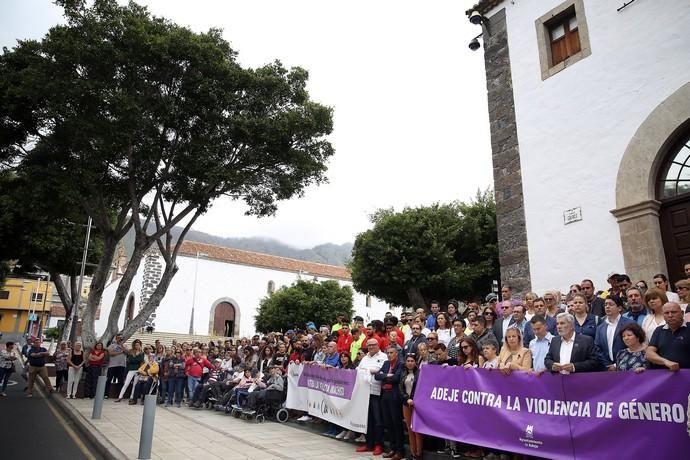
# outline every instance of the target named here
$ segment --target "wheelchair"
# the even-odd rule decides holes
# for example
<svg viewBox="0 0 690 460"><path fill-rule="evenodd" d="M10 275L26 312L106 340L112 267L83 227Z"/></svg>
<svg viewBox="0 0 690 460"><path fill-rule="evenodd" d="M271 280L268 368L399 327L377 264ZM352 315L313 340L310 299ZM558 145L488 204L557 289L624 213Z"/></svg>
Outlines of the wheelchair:
<svg viewBox="0 0 690 460"><path fill-rule="evenodd" d="M289 412L285 405L287 393L286 389L282 392L274 391L267 392L265 398L260 401L255 409L245 407L241 407L235 404L231 406L230 415L236 418L241 418L249 421L253 420L261 424L267 420L274 420L279 423L285 423L289 418Z"/></svg>

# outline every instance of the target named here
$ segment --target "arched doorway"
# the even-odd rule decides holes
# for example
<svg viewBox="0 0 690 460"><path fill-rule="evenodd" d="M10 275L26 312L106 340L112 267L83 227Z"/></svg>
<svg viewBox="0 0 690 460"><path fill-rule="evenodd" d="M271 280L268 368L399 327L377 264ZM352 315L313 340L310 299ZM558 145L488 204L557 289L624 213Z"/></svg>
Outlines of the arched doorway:
<svg viewBox="0 0 690 460"><path fill-rule="evenodd" d="M659 171L657 183L657 199L661 202L660 215L661 232L669 278L674 281L683 277L683 264L690 262L690 123L686 123L678 130L677 139L671 146Z"/></svg>
<svg viewBox="0 0 690 460"><path fill-rule="evenodd" d="M227 337L233 337L239 335L239 309L236 302L229 298L223 298L217 300L213 305L210 311L209 326L209 335Z"/></svg>
<svg viewBox="0 0 690 460"><path fill-rule="evenodd" d="M681 195L673 198L663 197L660 181L674 158L673 151L690 127L690 81L682 86L658 105L641 124L631 139L620 162L616 183L616 208L610 212L617 218L626 273L636 279L651 280L655 273L666 273L673 282L681 276L671 264L667 264L667 251L673 251L670 244L672 238L684 238L680 225L670 232L662 227L668 227L668 220L660 214L673 213L671 206L690 199ZM676 217L677 223L682 224L682 217ZM686 245L683 241L679 241L678 248ZM668 243L666 237L662 238L662 234L669 234Z"/></svg>

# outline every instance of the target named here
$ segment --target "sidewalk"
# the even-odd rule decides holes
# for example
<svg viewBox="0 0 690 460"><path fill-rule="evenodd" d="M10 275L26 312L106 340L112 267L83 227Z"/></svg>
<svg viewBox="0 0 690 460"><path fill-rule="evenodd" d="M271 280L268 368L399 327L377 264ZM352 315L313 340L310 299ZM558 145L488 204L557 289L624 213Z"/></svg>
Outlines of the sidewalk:
<svg viewBox="0 0 690 460"><path fill-rule="evenodd" d="M273 422L258 423L234 418L222 412L204 409L168 408L159 405L156 409L152 458L170 460L195 459L258 459L321 459L333 456L340 459L364 460L380 458L354 452L358 444L334 440L292 425ZM110 400L104 401L101 420L91 420L93 400L83 399L68 400L56 394L53 399L81 425L84 430L90 432L95 441L103 443L114 459L120 458L137 459L143 406L139 405L131 406L124 399L120 404Z"/></svg>

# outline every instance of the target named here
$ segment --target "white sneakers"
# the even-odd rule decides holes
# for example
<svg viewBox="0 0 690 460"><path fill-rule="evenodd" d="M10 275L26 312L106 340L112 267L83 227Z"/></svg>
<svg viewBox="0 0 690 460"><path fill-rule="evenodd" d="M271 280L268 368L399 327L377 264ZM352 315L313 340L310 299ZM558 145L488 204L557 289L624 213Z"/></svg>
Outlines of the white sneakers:
<svg viewBox="0 0 690 460"><path fill-rule="evenodd" d="M348 430L343 430L335 436L335 439L342 440L346 435Z"/></svg>
<svg viewBox="0 0 690 460"><path fill-rule="evenodd" d="M312 417L308 415L305 415L297 419L298 422L308 422L312 420Z"/></svg>
<svg viewBox="0 0 690 460"><path fill-rule="evenodd" d="M355 439L355 434L353 431L349 430L347 430L347 432L343 438L345 440L351 440Z"/></svg>
<svg viewBox="0 0 690 460"><path fill-rule="evenodd" d="M360 434L360 436L355 439L355 442L360 443L364 443L366 442L366 438L364 434Z"/></svg>

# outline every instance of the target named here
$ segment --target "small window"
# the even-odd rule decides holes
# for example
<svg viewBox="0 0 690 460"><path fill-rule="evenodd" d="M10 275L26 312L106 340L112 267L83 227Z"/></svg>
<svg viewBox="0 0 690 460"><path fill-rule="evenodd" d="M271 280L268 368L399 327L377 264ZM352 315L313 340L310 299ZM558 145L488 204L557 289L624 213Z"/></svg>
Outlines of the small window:
<svg viewBox="0 0 690 460"><path fill-rule="evenodd" d="M37 293L35 292L31 294L31 302L42 302L43 300L43 293Z"/></svg>
<svg viewBox="0 0 690 460"><path fill-rule="evenodd" d="M550 77L591 54L586 20L584 10L583 0L568 0L536 20L537 35L542 77L542 81Z"/></svg>
<svg viewBox="0 0 690 460"><path fill-rule="evenodd" d="M563 16L554 19L547 24L549 30L551 53L551 65L553 66L580 52L581 47L577 25L577 19L574 7L567 9Z"/></svg>
<svg viewBox="0 0 690 460"><path fill-rule="evenodd" d="M269 295L275 292L275 282L272 280L271 279L268 283L267 288L267 292Z"/></svg>
<svg viewBox="0 0 690 460"><path fill-rule="evenodd" d="M0 292L0 300L4 300L9 299L9 297L10 291L3 290L1 291Z"/></svg>
<svg viewBox="0 0 690 460"><path fill-rule="evenodd" d="M372 305L371 299L371 295L366 295L366 307L371 307Z"/></svg>

